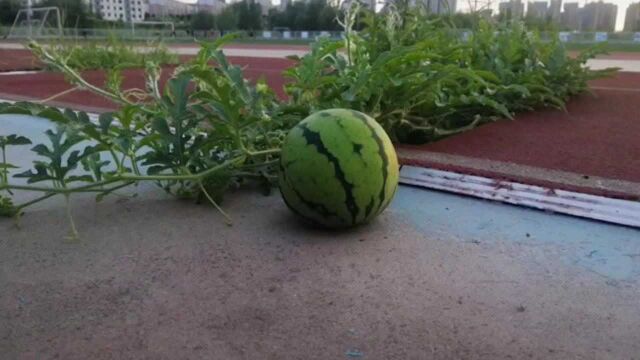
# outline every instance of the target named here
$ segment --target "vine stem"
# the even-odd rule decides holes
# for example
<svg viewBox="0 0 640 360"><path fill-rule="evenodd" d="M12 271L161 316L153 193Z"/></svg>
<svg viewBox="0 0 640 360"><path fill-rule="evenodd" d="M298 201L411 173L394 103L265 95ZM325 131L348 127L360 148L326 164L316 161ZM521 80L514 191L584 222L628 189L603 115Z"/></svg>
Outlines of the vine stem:
<svg viewBox="0 0 640 360"><path fill-rule="evenodd" d="M203 171L199 173L194 174L178 175L155 175L151 176L147 175L141 175L125 174L118 176L118 180L146 181L190 180L198 180L203 178L215 172L240 162L244 161L246 157L242 155L218 165Z"/></svg>
<svg viewBox="0 0 640 360"><path fill-rule="evenodd" d="M66 194L75 192L79 192L88 191L91 189L102 186L121 181L121 179L115 177L103 181L81 186L71 188L53 187L32 186L26 185L12 185L8 184L0 186L0 190L13 190L34 191L51 193L58 194Z"/></svg>
<svg viewBox="0 0 640 360"><path fill-rule="evenodd" d="M2 168L2 179L4 183L8 183L8 168L4 168L3 170ZM0 149L2 152L2 163L5 164L7 163L6 158L6 150L5 146L2 146Z"/></svg>
<svg viewBox="0 0 640 360"><path fill-rule="evenodd" d="M71 211L70 200L70 196L67 192L67 194L65 194L65 204L67 217L69 222L70 228L71 233L69 237L69 240L74 241L78 240L79 236L75 225Z"/></svg>
<svg viewBox="0 0 640 360"><path fill-rule="evenodd" d="M225 223L230 226L234 224L231 218L215 201L206 190L201 181L199 181L198 184L201 190L212 205L224 216L226 220Z"/></svg>
<svg viewBox="0 0 640 360"><path fill-rule="evenodd" d="M449 130L445 129L438 128L434 128L434 133L439 136L447 136L451 135L470 130L476 127L480 123L481 119L482 118L478 117L468 125L464 126L454 129Z"/></svg>
<svg viewBox="0 0 640 360"><path fill-rule="evenodd" d="M58 194L68 194L76 192L95 192L95 188L117 182L124 181L133 182L142 181L199 180L215 172L243 161L246 157L242 155L196 174L174 175L147 175L125 174L117 175L106 180L87 185L70 188L52 187L43 187L23 185L14 185L6 184L0 186L0 190L16 190L44 192Z"/></svg>
<svg viewBox="0 0 640 360"><path fill-rule="evenodd" d="M41 100L38 100L38 103L43 104L51 101L56 99L57 98L65 95L71 93L80 89L80 86L76 86L69 89L63 91Z"/></svg>
<svg viewBox="0 0 640 360"><path fill-rule="evenodd" d="M93 85L88 82L77 72L69 67L65 64L62 64L53 57L48 51L38 44L32 42L29 47L35 50L40 56L46 62L60 69L68 76L79 86L107 98L122 104L133 105L135 104L122 97L110 92Z"/></svg>
<svg viewBox="0 0 640 360"><path fill-rule="evenodd" d="M27 207L31 205L44 200L53 196L57 195L58 193L51 192L46 194L42 196L26 202L19 205L15 207L17 213L18 212L19 213L22 209Z"/></svg>
<svg viewBox="0 0 640 360"><path fill-rule="evenodd" d="M281 149L277 148L272 148L274 149L270 149L258 151L254 151L246 150L247 155L252 156L256 156L263 155L280 153L281 151Z"/></svg>

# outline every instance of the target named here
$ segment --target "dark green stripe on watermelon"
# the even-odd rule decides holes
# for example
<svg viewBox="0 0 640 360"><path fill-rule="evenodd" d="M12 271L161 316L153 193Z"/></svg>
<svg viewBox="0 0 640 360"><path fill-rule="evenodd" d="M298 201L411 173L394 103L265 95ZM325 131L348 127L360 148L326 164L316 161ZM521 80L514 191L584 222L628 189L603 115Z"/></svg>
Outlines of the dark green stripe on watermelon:
<svg viewBox="0 0 640 360"><path fill-rule="evenodd" d="M337 218L340 217L336 213L329 211L323 204L315 203L304 198L296 188L290 184L286 176L286 172L284 171L284 167L281 160L279 163L280 165L280 173L288 187L291 190L295 193L299 200L301 202L307 207L315 211L320 214L326 218L333 216ZM290 204L287 199L282 192L282 189L280 189L281 195L284 200L286 205L299 216L305 218L309 218L303 214L295 207Z"/></svg>
<svg viewBox="0 0 640 360"><path fill-rule="evenodd" d="M387 183L388 173L389 160L386 152L385 151L383 140L380 137L376 132L374 127L369 123L368 119L358 112L352 111L353 115L364 122L366 126L370 129L372 136L378 146L378 153L381 158L383 163L382 168L382 175L383 179L382 188L379 194L379 202L378 207L376 211L380 211L386 197L385 195Z"/></svg>
<svg viewBox="0 0 640 360"><path fill-rule="evenodd" d="M352 218L352 224L355 224L359 209L356 203L353 193L353 185L347 181L345 174L339 162L338 158L333 155L325 146L319 133L308 128L304 123L298 126L303 130L303 136L308 144L314 146L318 152L326 157L331 163L333 165L336 177L340 183L345 193L345 204Z"/></svg>

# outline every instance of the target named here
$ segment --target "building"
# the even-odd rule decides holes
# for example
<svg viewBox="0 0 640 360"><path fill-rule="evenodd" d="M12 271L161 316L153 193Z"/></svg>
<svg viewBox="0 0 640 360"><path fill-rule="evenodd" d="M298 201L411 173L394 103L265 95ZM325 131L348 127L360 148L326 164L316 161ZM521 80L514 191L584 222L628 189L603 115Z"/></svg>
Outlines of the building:
<svg viewBox="0 0 640 360"><path fill-rule="evenodd" d="M478 15L483 18L487 20L491 20L493 12L494 11L490 8L488 8L484 9L478 10Z"/></svg>
<svg viewBox="0 0 640 360"><path fill-rule="evenodd" d="M578 2L574 2L570 3L564 3L564 10L561 16L561 22L564 27L568 29L574 30L578 30L580 27L580 8Z"/></svg>
<svg viewBox="0 0 640 360"><path fill-rule="evenodd" d="M176 0L149 0L148 12L150 17L155 18L163 18L177 16L188 16L193 14L198 11L196 5L181 2Z"/></svg>
<svg viewBox="0 0 640 360"><path fill-rule="evenodd" d="M640 2L633 4L629 5L626 11L624 29L624 31L631 32L640 32Z"/></svg>
<svg viewBox="0 0 640 360"><path fill-rule="evenodd" d="M524 4L519 0L510 0L507 2L503 2L499 3L499 16L504 19L512 19L521 18L524 13Z"/></svg>
<svg viewBox="0 0 640 360"><path fill-rule="evenodd" d="M556 23L560 23L561 21L561 14L562 0L551 0L550 3L547 14L547 16L552 22Z"/></svg>
<svg viewBox="0 0 640 360"><path fill-rule="evenodd" d="M90 5L94 13L99 14L104 20L113 21L117 21L119 20L128 22L135 21L144 21L146 14L148 14L149 6L149 0L93 0Z"/></svg>
<svg viewBox="0 0 640 360"><path fill-rule="evenodd" d="M224 8L226 4L225 4L224 0L198 0L196 6L198 12L205 12L213 14L219 14Z"/></svg>
<svg viewBox="0 0 640 360"><path fill-rule="evenodd" d="M617 5L601 2L587 3L580 11L580 26L578 30L585 31L592 31L613 32L615 28L617 13Z"/></svg>
<svg viewBox="0 0 640 360"><path fill-rule="evenodd" d="M411 6L423 6L430 14L452 14L456 12L457 8L457 0L408 0L408 4ZM340 8L344 9L350 6L350 4L357 1L366 6L369 7L381 8L383 12L396 1L393 0L342 0L341 3Z"/></svg>
<svg viewBox="0 0 640 360"><path fill-rule="evenodd" d="M455 13L457 4L457 0L423 0L426 7L432 14L450 14Z"/></svg>
<svg viewBox="0 0 640 360"><path fill-rule="evenodd" d="M536 1L534 2L529 2L527 8L527 17L534 18L543 19L547 16L548 6L546 1Z"/></svg>

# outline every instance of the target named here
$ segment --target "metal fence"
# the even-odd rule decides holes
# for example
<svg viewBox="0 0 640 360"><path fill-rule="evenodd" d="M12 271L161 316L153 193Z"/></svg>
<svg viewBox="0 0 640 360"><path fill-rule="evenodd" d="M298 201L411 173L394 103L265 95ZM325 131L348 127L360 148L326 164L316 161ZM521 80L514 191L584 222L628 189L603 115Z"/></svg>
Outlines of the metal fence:
<svg viewBox="0 0 640 360"><path fill-rule="evenodd" d="M191 41L195 38L199 39L218 38L225 32L215 31L204 31L172 30L168 28L155 29L138 27L133 29L129 28L108 29L94 28L81 29L65 28L61 30L63 39L105 39L111 37L126 40L160 40L170 42L178 42ZM625 32L617 33L595 32L562 32L558 33L541 33L543 39L549 40L554 36L558 36L561 41L572 43L593 43L607 41L611 43L640 44L640 32ZM339 31L302 31L263 30L259 31L243 31L244 37L267 41L271 40L280 42L284 41L299 42L311 41L321 37L336 39L342 38L344 33ZM61 37L59 29L51 28L45 28L29 35L29 30L25 27L14 28L10 33L10 27L0 27L0 38L7 39L25 39L29 37L39 39L51 39ZM461 29L460 36L467 39L472 33Z"/></svg>
<svg viewBox="0 0 640 360"><path fill-rule="evenodd" d="M26 27L18 27L11 29L8 27L0 27L0 37L4 39L25 39L29 38L42 39L50 39L62 37L68 39L104 39L112 37L125 40L148 40L159 39L167 41L181 41L208 38L215 38L219 37L225 33L220 31L204 31L172 30L168 28L158 29L141 28L137 27L133 29L129 28L108 29L96 28L77 29L73 28L64 28L60 30L55 28L32 29L30 30ZM313 40L319 37L327 37L337 39L341 38L343 32L315 31L242 31L243 35L248 38L254 38L262 40L287 40L296 41Z"/></svg>

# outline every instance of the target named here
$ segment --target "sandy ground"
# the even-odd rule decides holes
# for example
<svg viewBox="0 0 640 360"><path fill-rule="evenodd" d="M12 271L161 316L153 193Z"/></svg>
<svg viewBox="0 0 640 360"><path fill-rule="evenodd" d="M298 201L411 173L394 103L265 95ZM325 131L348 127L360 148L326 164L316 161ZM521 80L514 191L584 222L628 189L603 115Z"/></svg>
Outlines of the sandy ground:
<svg viewBox="0 0 640 360"><path fill-rule="evenodd" d="M75 200L74 212L82 238L77 244L63 241L67 229L63 210L56 201L24 216L21 231L9 220L0 220L0 353L3 359L492 359L639 359L640 350L640 288L635 277L616 279L564 261L564 253L575 250L568 244L548 243L532 234L517 234L519 241L498 237L491 241L473 237L457 238L450 232L436 232L412 222L407 201L417 198L424 204L436 201L437 194L403 187L392 208L371 225L343 233L322 231L309 228L292 217L277 195L266 197L243 191L230 196L224 206L235 217L235 225L228 228L211 208L148 194L140 199L107 201L96 205L91 198ZM507 207L525 223L526 216L554 216ZM612 227L608 234L615 237L630 229ZM455 211L455 199L438 211ZM434 216L433 229L440 226ZM591 223L570 219L584 225Z"/></svg>

